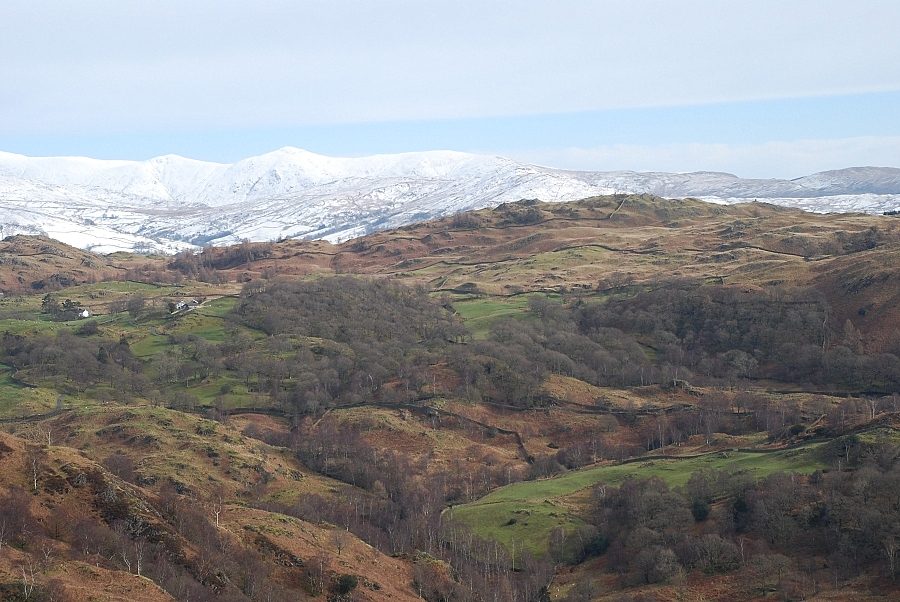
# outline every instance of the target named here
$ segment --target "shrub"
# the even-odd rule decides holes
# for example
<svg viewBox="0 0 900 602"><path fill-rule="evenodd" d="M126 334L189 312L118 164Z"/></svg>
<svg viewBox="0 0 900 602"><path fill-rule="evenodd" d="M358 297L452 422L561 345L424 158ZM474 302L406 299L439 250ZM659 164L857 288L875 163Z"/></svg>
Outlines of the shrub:
<svg viewBox="0 0 900 602"><path fill-rule="evenodd" d="M702 499L696 499L692 504L691 511L695 521L700 522L704 521L708 516L710 511L710 507L709 503Z"/></svg>
<svg viewBox="0 0 900 602"><path fill-rule="evenodd" d="M342 574L335 580L335 592L340 595L344 595L348 594L356 588L358 584L358 577L350 574Z"/></svg>

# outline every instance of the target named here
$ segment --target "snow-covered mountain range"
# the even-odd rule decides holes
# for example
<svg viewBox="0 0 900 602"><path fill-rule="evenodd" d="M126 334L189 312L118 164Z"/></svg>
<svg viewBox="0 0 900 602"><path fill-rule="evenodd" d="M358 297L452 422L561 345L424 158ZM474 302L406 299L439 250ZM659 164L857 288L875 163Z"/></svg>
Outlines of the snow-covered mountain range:
<svg viewBox="0 0 900 602"><path fill-rule="evenodd" d="M694 197L722 204L758 200L820 212L881 212L900 209L900 168L860 167L820 173L793 180L742 179L727 173L699 172L682 174L660 173L566 171L520 163L500 157L438 151L337 159L290 147L229 164L205 162L169 155L143 161L98 160L78 157L35 158L0 152L0 237L18 233L43 234L93 251L142 250L171 251L210 244L231 244L243 239L314 238L344 240L375 230L526 198L555 202L620 192L647 192L666 197Z"/></svg>

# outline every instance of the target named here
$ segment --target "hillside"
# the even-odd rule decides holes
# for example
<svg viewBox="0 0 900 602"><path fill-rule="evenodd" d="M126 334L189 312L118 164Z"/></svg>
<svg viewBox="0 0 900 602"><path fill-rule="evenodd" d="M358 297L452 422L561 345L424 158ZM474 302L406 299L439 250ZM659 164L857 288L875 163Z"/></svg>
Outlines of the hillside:
<svg viewBox="0 0 900 602"><path fill-rule="evenodd" d="M564 293L594 295L626 293L665 278L753 287L756 291L812 288L824 295L836 311L832 324L839 328L849 319L866 334L866 341L876 349L900 327L900 315L896 315L900 225L896 218L853 215L817 215L760 204L723 207L692 200L663 200L655 197L621 195L561 204L522 202L403 228L336 245L324 242L287 241L267 247L266 256L231 269L231 275L298 275L344 273L387 276L457 297L459 312L514 312L525 308L528 293ZM218 250L208 250L210 257L217 257Z"/></svg>
<svg viewBox="0 0 900 602"><path fill-rule="evenodd" d="M0 589L8 599L377 600L529 600L688 599L891 599L897 595L895 540L900 392L900 221L889 216L812 214L767 204L721 205L640 195L613 195L568 203L516 202L380 232L342 243L291 240L211 248L169 256L96 255L41 237L18 236L3 241L0 275Z"/></svg>
<svg viewBox="0 0 900 602"><path fill-rule="evenodd" d="M760 200L820 212L856 212L879 213L900 208L900 168L861 167L816 174L792 180L751 180L724 173L700 172L686 174L618 172L572 172L525 164L500 157L441 151L349 158L328 157L289 147L230 164L211 163L169 155L142 161L106 161L77 157L35 158L0 152L0 234L47 235L78 247L100 251L175 252L182 248L235 244L245 239L258 242L290 238L342 241L372 232L528 198L557 202L610 193L644 193L667 197L697 197L720 204Z"/></svg>
<svg viewBox="0 0 900 602"><path fill-rule="evenodd" d="M7 237L0 242L0 291L6 292L52 290L80 283L116 277L125 269L113 258L98 255L43 237L16 235Z"/></svg>

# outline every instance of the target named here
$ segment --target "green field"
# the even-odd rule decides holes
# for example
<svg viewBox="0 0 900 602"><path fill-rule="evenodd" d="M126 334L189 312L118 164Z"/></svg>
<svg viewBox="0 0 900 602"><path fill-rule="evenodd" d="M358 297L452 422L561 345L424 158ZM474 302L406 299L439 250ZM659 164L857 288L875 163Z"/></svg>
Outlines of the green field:
<svg viewBox="0 0 900 602"><path fill-rule="evenodd" d="M61 330L70 330L77 327L77 322L54 322L36 317L33 319L4 319L0 320L0 332L9 332L13 334L24 335L47 334L53 334Z"/></svg>
<svg viewBox="0 0 900 602"><path fill-rule="evenodd" d="M170 329L171 334L192 335L197 336L211 342L221 342L225 340L224 324L222 316L204 314L202 309L197 309L178 317Z"/></svg>
<svg viewBox="0 0 900 602"><path fill-rule="evenodd" d="M247 388L246 384L241 380L228 374L217 376L212 376L201 383L182 389L186 392L196 397L200 404L210 406L221 404L225 409L232 409L249 406L264 407L272 405L270 398L264 394L255 396ZM222 392L227 385L227 393Z"/></svg>
<svg viewBox="0 0 900 602"><path fill-rule="evenodd" d="M11 411L17 406L20 400L22 387L18 386L11 378L12 370L9 366L0 363L0 417L7 417L13 414Z"/></svg>
<svg viewBox="0 0 900 602"><path fill-rule="evenodd" d="M11 379L12 369L8 366L0 364L0 418L11 418L50 411L56 406L57 393L51 389L24 387Z"/></svg>
<svg viewBox="0 0 900 602"><path fill-rule="evenodd" d="M100 283L76 285L54 294L63 298L81 299L85 296L92 298L111 293L143 293L147 294L154 293L160 293L171 294L179 288L173 285L164 285L144 283L126 280L122 281L111 280Z"/></svg>
<svg viewBox="0 0 900 602"><path fill-rule="evenodd" d="M508 297L484 297L472 299L466 299L453 302L453 306L475 338L482 339L486 337L492 324L501 318L519 316L523 316L527 310L529 299L534 296L542 296L550 298L559 298L555 295L547 295L539 293L524 295L519 295Z"/></svg>
<svg viewBox="0 0 900 602"><path fill-rule="evenodd" d="M693 472L704 468L749 473L758 479L778 471L809 473L825 467L814 452L819 444L812 444L797 449L767 452L738 452L716 453L693 458L648 460L643 462L593 467L569 472L554 478L516 483L501 488L474 502L448 509L448 516L470 526L477 536L498 541L509 550L524 549L536 555L543 555L546 551L550 532L558 526L572 532L583 522L565 498L599 483L615 485L630 477L646 478L659 477L672 487L684 486Z"/></svg>
<svg viewBox="0 0 900 602"><path fill-rule="evenodd" d="M207 316L220 317L225 317L234 307L238 300L236 297L222 297L209 301L197 310L200 313Z"/></svg>
<svg viewBox="0 0 900 602"><path fill-rule="evenodd" d="M162 318L142 319L137 325L129 324L127 318L112 319L100 323L119 326L126 332L136 337L131 343L132 352L139 358L145 359L162 352L172 345L168 335L194 335L214 343L225 341L225 317L235 304L237 299L230 297L224 297L210 301L197 309ZM254 338L259 334L245 328Z"/></svg>

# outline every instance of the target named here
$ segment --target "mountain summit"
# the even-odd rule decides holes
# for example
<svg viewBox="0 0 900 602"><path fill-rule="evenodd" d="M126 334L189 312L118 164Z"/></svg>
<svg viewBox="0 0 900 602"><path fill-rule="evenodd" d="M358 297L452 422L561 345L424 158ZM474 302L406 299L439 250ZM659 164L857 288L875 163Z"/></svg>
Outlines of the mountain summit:
<svg viewBox="0 0 900 602"><path fill-rule="evenodd" d="M229 244L243 239L322 238L334 241L461 211L529 198L553 202L619 192L648 193L668 197L693 197L723 203L759 200L821 212L857 211L875 213L900 208L900 168L860 167L824 172L792 180L744 179L725 173L600 172L568 171L520 163L500 157L448 151L435 151L343 158L324 156L290 146L228 165L167 155L144 161L101 160L79 157L34 158L0 151L0 235L42 234L94 251L141 250L170 251L209 244Z"/></svg>

